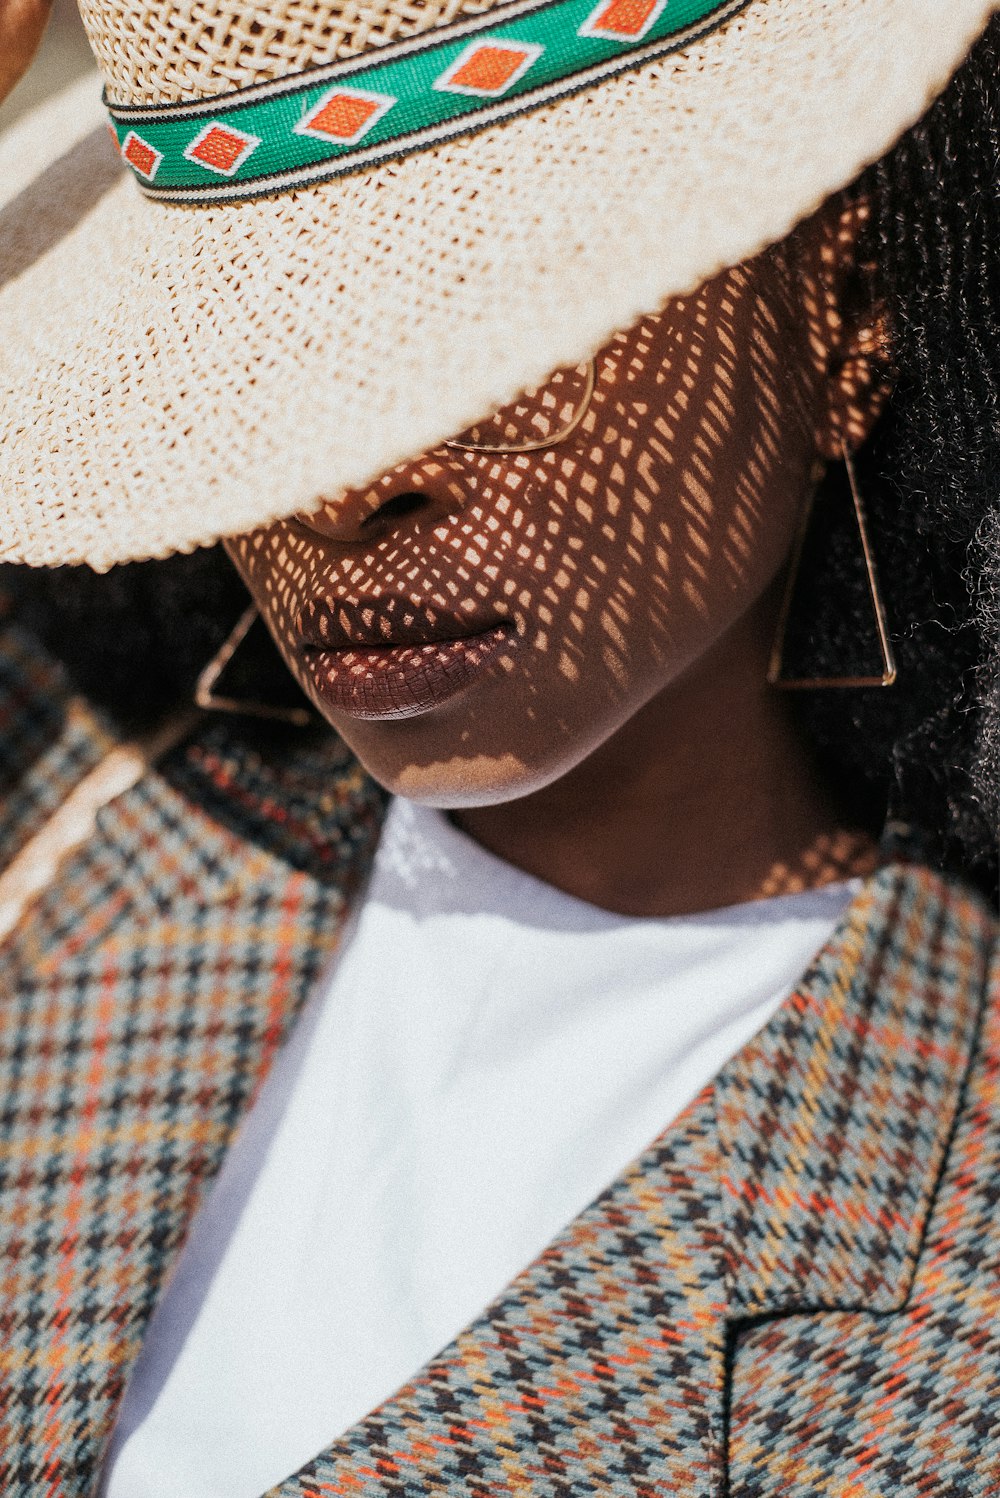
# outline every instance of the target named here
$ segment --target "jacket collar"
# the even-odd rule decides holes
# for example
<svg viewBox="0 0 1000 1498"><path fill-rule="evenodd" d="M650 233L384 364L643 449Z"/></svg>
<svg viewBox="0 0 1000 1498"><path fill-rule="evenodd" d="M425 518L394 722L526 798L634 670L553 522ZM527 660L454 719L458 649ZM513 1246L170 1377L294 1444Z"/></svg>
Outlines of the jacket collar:
<svg viewBox="0 0 1000 1498"><path fill-rule="evenodd" d="M799 987L761 1034L725 1067L714 1086L734 1314L757 1315L815 1307L892 1312L907 1298L980 1022L994 922L971 894L918 866L894 863L869 881Z"/></svg>

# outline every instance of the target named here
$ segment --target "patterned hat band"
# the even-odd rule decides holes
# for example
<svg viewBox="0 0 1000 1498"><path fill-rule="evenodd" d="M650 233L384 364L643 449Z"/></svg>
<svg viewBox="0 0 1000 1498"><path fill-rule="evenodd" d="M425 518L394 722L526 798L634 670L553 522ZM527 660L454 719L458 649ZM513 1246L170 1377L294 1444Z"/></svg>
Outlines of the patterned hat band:
<svg viewBox="0 0 1000 1498"><path fill-rule="evenodd" d="M491 11L360 55L213 98L167 105L108 107L117 146L148 196L186 204L244 200L326 180L472 132L549 103L684 45L743 9L749 0L598 0L516 0Z"/></svg>

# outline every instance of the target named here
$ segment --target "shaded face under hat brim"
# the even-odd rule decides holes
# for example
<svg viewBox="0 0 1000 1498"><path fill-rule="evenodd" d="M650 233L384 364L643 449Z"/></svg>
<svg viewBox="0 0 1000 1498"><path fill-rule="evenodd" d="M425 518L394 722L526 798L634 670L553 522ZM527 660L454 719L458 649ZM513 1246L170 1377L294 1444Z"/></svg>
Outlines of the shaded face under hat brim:
<svg viewBox="0 0 1000 1498"><path fill-rule="evenodd" d="M96 567L183 550L304 510L449 437L562 365L588 357L618 329L776 240L886 149L927 108L998 6L993 0L867 0L754 1L738 16L688 49L525 116L354 176L252 203L181 208L148 202L124 174L105 135L96 84L89 79L14 127L0 143L0 344L4 349L0 427L1 559L39 564L85 561ZM45 169L29 177L23 164L42 150Z"/></svg>

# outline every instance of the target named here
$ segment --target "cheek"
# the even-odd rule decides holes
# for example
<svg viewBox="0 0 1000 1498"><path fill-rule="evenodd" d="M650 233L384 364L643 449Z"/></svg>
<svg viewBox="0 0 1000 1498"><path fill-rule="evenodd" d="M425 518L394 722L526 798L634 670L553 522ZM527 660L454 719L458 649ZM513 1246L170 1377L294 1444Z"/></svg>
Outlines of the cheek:
<svg viewBox="0 0 1000 1498"><path fill-rule="evenodd" d="M529 510L545 519L534 547L535 586L523 593L572 679L605 675L623 691L649 692L650 676L661 685L710 644L763 592L786 555L795 527L811 454L801 383L789 366L779 325L766 301L750 291L745 276L734 273L678 310L676 330L652 319L608 350L593 407L572 452L546 452L529 475L526 492Z"/></svg>
<svg viewBox="0 0 1000 1498"><path fill-rule="evenodd" d="M294 672L294 619L311 597L331 593L364 598L412 595L423 603L485 611L513 621L520 641L510 670L496 672L444 708L401 722L371 723L326 713L370 770L389 789L452 807L524 795L570 769L710 647L768 586L790 545L810 457L801 389L788 365L777 321L744 272L732 272L675 309L673 320L648 319L606 349L590 411L570 444L517 458L465 454L460 469L463 504L450 502L433 527L404 526L388 541L364 553L282 523L227 546Z"/></svg>
<svg viewBox="0 0 1000 1498"><path fill-rule="evenodd" d="M246 585L286 664L306 694L315 700L297 657L298 638L296 624L303 602L320 586L323 570L321 549L318 544L305 541L285 523L279 522L258 531L223 541L227 554Z"/></svg>

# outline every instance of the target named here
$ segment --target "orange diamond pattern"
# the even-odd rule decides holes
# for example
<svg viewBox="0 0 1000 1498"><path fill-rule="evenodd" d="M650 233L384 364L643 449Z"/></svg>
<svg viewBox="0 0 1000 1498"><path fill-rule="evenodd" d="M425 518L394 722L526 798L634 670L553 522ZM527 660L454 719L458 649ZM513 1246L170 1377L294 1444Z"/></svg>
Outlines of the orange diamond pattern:
<svg viewBox="0 0 1000 1498"><path fill-rule="evenodd" d="M243 134L219 125L214 125L184 154L217 171L227 175L233 171L242 156L246 153L250 138Z"/></svg>
<svg viewBox="0 0 1000 1498"><path fill-rule="evenodd" d="M458 69L449 75L447 84L443 86L490 94L501 92L519 71L530 54L527 48L498 46L489 44L483 44L470 53Z"/></svg>
<svg viewBox="0 0 1000 1498"><path fill-rule="evenodd" d="M626 40L640 37L663 8L662 0L608 0L592 13L583 29L585 33L619 36Z"/></svg>
<svg viewBox="0 0 1000 1498"><path fill-rule="evenodd" d="M152 177L161 158L160 153L134 133L130 132L122 149L122 154L136 170L148 179Z"/></svg>
<svg viewBox="0 0 1000 1498"><path fill-rule="evenodd" d="M349 94L339 93L330 97L319 111L309 119L309 129L335 139L349 141L359 134L379 110L379 104L372 100Z"/></svg>
<svg viewBox="0 0 1000 1498"><path fill-rule="evenodd" d="M297 120L288 118L289 110L273 108L269 94L252 98L262 108L247 112L239 103L200 105L190 113L196 116L223 111L190 138L182 153L185 159L226 177L233 177L262 143L261 138L222 121L233 116L254 124L268 137L255 180L286 184L297 168L314 179L324 160L314 148L307 160L290 154L281 138L286 131L333 142L338 147L354 146L401 99L338 83L299 109ZM524 102L530 104L543 83L558 85L574 73L574 46L572 30L542 32L549 44L503 35L509 23L505 21L500 35L489 25L484 39L453 46L450 36L443 39L445 57L450 53L454 60L434 78L435 57L407 77L407 104L399 113L400 131L388 135L416 141L431 139L461 111L454 103L443 111L417 95L426 88L495 100L521 91L514 88L530 72L529 90L538 85ZM599 0L575 34L633 44L652 31L671 0ZM129 130L120 147L123 157L150 184L165 158L156 146ZM201 200L223 193L187 176L181 175L157 187L157 194L196 187ZM393 68L361 68L352 63L347 75L359 84L397 77ZM157 134L160 117L144 126L171 154L174 148L170 133ZM602 66L608 59L606 47L595 61ZM385 131L380 129L371 138L384 143ZM548 63L535 68L550 46ZM235 183L223 195L237 196ZM167 177L178 171L172 163ZM710 0L705 13L716 7Z"/></svg>

